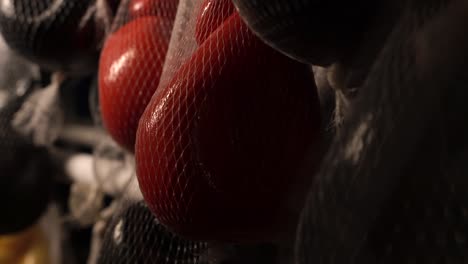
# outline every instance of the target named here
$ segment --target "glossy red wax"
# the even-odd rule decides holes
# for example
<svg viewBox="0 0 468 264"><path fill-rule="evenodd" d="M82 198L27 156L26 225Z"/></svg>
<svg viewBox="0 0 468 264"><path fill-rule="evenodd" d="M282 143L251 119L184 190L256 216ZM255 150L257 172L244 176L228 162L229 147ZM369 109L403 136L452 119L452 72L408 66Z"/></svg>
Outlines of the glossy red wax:
<svg viewBox="0 0 468 264"><path fill-rule="evenodd" d="M143 17L130 22L111 35L106 41L100 58L99 73L99 99L103 121L106 128L112 137L120 144L130 151L134 150L135 136L139 119L151 97L158 86L169 42L170 32L158 18L152 17Z"/></svg>
<svg viewBox="0 0 468 264"><path fill-rule="evenodd" d="M307 66L296 62L271 49L250 32L238 15L234 13L215 33L211 34L187 62L177 72L168 86L161 88L151 100L140 120L135 148L137 175L140 188L149 207L160 222L174 232L187 238L205 241L253 242L275 240L287 233L292 234L297 217L312 179L314 167L313 157L318 150L320 120L318 99L313 78Z"/></svg>
<svg viewBox="0 0 468 264"><path fill-rule="evenodd" d="M200 8L197 19L195 34L196 39L199 44L203 43L206 38L214 31L229 17L235 12L235 8L231 0L204 0Z"/></svg>

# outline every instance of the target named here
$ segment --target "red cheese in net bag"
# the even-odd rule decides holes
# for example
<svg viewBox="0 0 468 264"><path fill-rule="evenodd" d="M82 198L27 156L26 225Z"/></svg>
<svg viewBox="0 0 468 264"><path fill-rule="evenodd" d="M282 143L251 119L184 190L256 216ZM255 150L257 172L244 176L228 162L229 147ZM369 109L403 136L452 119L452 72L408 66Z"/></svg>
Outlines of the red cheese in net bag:
<svg viewBox="0 0 468 264"><path fill-rule="evenodd" d="M298 210L293 210L301 207L313 174L310 159L317 150L320 121L319 107L314 80L307 66L296 62L276 52L264 44L250 31L235 13L215 33L211 34L187 62L181 67L167 86L157 91L140 119L135 148L137 175L144 198L152 211L161 223L174 232L191 239L213 241L247 242L275 240L291 230L295 223Z"/></svg>
<svg viewBox="0 0 468 264"><path fill-rule="evenodd" d="M131 0L129 4L129 12L132 18L147 16L158 16L166 18L169 21L173 21L175 17L178 5L179 0Z"/></svg>
<svg viewBox="0 0 468 264"><path fill-rule="evenodd" d="M154 92L158 86L169 42L170 32L163 24L161 19L154 17L143 17L134 20L120 28L106 40L100 59L99 72L99 100L104 124L113 139L130 151L134 151L135 136L139 119Z"/></svg>
<svg viewBox="0 0 468 264"><path fill-rule="evenodd" d="M229 17L235 12L235 8L231 0L204 0L201 5L197 19L195 35L198 44L200 44L214 31Z"/></svg>

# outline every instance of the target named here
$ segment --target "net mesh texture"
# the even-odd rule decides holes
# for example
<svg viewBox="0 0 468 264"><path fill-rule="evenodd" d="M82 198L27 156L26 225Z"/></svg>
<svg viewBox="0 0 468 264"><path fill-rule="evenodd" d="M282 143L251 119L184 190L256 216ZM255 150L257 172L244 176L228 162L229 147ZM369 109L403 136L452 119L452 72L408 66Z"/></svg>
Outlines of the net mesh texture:
<svg viewBox="0 0 468 264"><path fill-rule="evenodd" d="M49 260L43 263L159 263L163 264L336 263L466 263L468 256L468 205L466 172L465 113L468 6L463 0L397 1L362 1L348 4L341 1L225 0L0 0L0 30L3 37L0 47L0 181L0 209L6 214L0 221L0 263L11 263L24 249L6 253L7 238L40 224L48 236Z"/></svg>

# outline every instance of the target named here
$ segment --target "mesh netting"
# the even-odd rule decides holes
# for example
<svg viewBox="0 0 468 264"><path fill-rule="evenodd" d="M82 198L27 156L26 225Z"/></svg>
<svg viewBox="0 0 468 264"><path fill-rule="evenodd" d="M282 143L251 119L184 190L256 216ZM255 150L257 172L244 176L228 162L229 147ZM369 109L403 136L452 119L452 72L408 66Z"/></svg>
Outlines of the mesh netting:
<svg viewBox="0 0 468 264"><path fill-rule="evenodd" d="M170 233L162 226L158 222L143 202L139 202L126 206L122 206L121 211L117 213L109 223L106 229L100 257L98 263L178 263L185 264L202 263L200 259L206 247L206 243L200 243L188 241L180 238Z"/></svg>
<svg viewBox="0 0 468 264"><path fill-rule="evenodd" d="M64 263L258 264L268 263L465 263L468 258L468 205L466 171L466 110L468 4L462 0L392 1L359 1L217 0L0 0L0 30L6 43L0 45L0 184L0 210L5 213L0 220L0 262L13 259L1 243L6 235L19 246L38 229L38 221L52 202L58 208L54 226L60 226L58 247Z"/></svg>
<svg viewBox="0 0 468 264"><path fill-rule="evenodd" d="M308 180L304 179L305 161L311 153L318 120L317 114L316 95L312 93L313 79L309 69L274 52L254 37L235 13L226 23L203 43L179 69L167 86L156 92L141 119L135 147L136 155L137 173L142 191L152 210L159 216L161 221L181 234L199 239L232 241L241 240L263 240L265 236L275 237L288 228L293 206L288 195L299 186L307 186ZM266 219L274 219L268 225ZM237 190L243 190L241 197ZM279 149L276 153L272 148Z"/></svg>
<svg viewBox="0 0 468 264"><path fill-rule="evenodd" d="M275 60L257 45L256 38L235 15L225 15L234 10L220 1L210 4L199 2L181 1L160 85L141 118L135 148L137 172L144 197L150 208L163 224L177 233L197 239L235 241L257 239L274 230L279 232L288 225L270 208L258 205L265 204L263 190L274 192L277 200L268 200L287 220L296 219L281 208L286 199L275 185L290 189L296 184L291 169L301 167L299 157L307 157L309 153L277 157L266 155L275 151L264 146L274 146L278 153L288 153L280 145L286 137L288 147L294 146L296 138L306 146L308 138L296 132L313 135L307 127L300 126L302 118L294 113L313 113L313 110L298 110L304 99L311 105L313 101L296 89L299 85L295 81L301 70L285 60L275 73ZM453 182L461 182L445 175L452 165L441 165L436 161L444 160L445 132L438 132L422 137L415 133L427 122L417 118L410 87L426 86L428 82L388 76L398 76L408 67L415 67L411 51L402 48L411 38L405 26L415 31L426 24L419 21L414 26L405 15L414 16L415 5L406 8L400 23L384 23L374 16L362 20L376 21L377 26L369 28L371 37L360 38L374 44L373 55L354 64L344 60L341 67L368 69L375 59L392 27L397 28L388 45L362 89L361 106L353 108L355 91L343 91L341 86L356 89L366 76L359 72L356 80L339 80L350 76L331 73L330 85L340 90L335 122L342 125L341 135L333 144L320 174L331 179L317 182L301 226L299 237L300 260L307 262L320 256L345 262L350 257L376 258L387 263L440 259L445 262L462 261L465 255L463 215L465 200L454 187ZM283 1L276 12L259 11L273 23L281 10L288 10L288 5ZM412 151L411 158L391 148L396 139ZM369 178L377 172L384 175L399 174L405 181L393 181L385 176ZM394 87L400 82L399 89L393 87L394 94L379 93L377 86ZM211 7L217 15L200 22L196 12L204 12L208 18ZM285 126L294 131L276 138L274 132ZM391 68L395 54L402 54L401 66ZM435 146L425 147L426 137L441 139ZM243 189L243 195L232 204L233 190ZM277 95L266 79L277 85L286 80ZM277 174L286 175L287 181L270 182ZM369 147L359 153L359 138ZM271 178L255 183L261 174L268 174ZM395 7L393 21L399 20L400 10ZM395 130L404 123L414 130ZM281 112L276 112L265 101L274 103ZM259 24L258 30L268 30L268 25ZM433 14L428 10L423 16L429 20ZM431 114L438 107L429 102ZM219 206L211 200L214 196L221 202ZM438 131L440 124L426 129ZM313 176L313 168L302 168ZM439 124L444 117L430 121ZM269 115L274 125L268 128ZM348 52L354 43L340 52ZM297 147L291 153L302 153ZM338 190L347 196L336 196ZM271 26L271 35L278 29ZM274 3L264 5L273 9ZM373 7L376 14L383 11ZM281 38L285 31L274 36ZM334 66L330 70L344 70ZM361 20L351 25L357 27ZM244 141L247 134L251 141ZM295 163L288 163L289 156ZM248 77L253 71L255 78ZM409 95L403 95L404 88Z"/></svg>
<svg viewBox="0 0 468 264"><path fill-rule="evenodd" d="M16 1L10 0L1 2L0 22L2 26L2 33L11 47L27 58L39 63L44 67L55 70L60 70L79 74L92 72L97 62L99 42L104 33L104 27L97 21L99 17L94 14L96 10L94 0L72 1L51 0L31 1Z"/></svg>
<svg viewBox="0 0 468 264"><path fill-rule="evenodd" d="M138 223L138 227L152 234L154 241L163 240L167 246L152 241L130 243L124 248L108 246L115 243L106 242L101 254L108 261L117 255L130 264L145 255L164 256L159 263L203 263L207 262L246 263L254 260L258 263L279 261L278 248L264 251L264 242L291 239L305 191L312 178L306 172L312 172L314 167L310 161L318 153L317 140L320 121L317 96L311 68L288 59L262 43L244 24L229 1L123 1L119 9L112 30L104 45L100 62L100 104L104 125L115 140L131 153L135 152L136 175L145 200L149 206L145 215L130 209L133 214L121 213L130 222ZM238 248L230 243L241 241L261 244ZM166 238L170 232L195 242ZM105 241L116 240L106 233ZM230 242L220 247L220 242Z"/></svg>

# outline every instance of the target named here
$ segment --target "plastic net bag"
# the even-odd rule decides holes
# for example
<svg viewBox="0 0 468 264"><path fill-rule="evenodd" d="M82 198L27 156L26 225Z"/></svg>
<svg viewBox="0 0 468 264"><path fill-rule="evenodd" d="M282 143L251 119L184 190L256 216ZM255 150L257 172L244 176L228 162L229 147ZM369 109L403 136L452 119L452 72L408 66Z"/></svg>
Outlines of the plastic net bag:
<svg viewBox="0 0 468 264"><path fill-rule="evenodd" d="M463 1L365 1L345 3L341 1L235 0L0 0L0 29L12 54L0 62L0 152L0 166L6 186L13 186L0 201L8 201L3 207L24 221L6 217L0 221L0 259L2 255L2 235L20 232L20 237L35 237L34 225L48 203L50 191L59 205L63 239L71 248L61 249L66 263L355 263L464 263L467 255L466 244L465 114L467 4ZM60 173L49 167L50 154ZM57 185L65 186L64 195L58 194ZM30 194L20 199L17 192Z"/></svg>
<svg viewBox="0 0 468 264"><path fill-rule="evenodd" d="M311 159L319 153L318 142L320 122L318 99L311 69L280 54L264 44L244 24L230 1L124 1L119 8L112 31L106 39L100 59L99 77L100 105L104 126L116 141L131 153L135 152L135 167L139 185L148 207L128 214L124 208L120 216L136 229L148 227L154 241L161 240L160 245L152 240L128 243L121 249L116 246L113 229L105 235L101 259L111 262L116 256L131 263L146 255L161 256L159 263L208 263L227 262L240 263L280 261L282 248L262 249L267 245L292 240L302 200L314 169ZM172 240L158 230L164 230L182 238ZM239 246L239 242L261 245ZM251 252L252 258L247 257L245 251Z"/></svg>
<svg viewBox="0 0 468 264"><path fill-rule="evenodd" d="M455 103L454 97L461 96L460 90L466 81L466 49L460 47L466 44L466 30L462 29L466 22L466 4L461 1L431 1L423 3L416 1L389 2L383 1L372 4L366 1L349 4L348 9L336 7L337 1L310 1L293 3L286 1L252 1L234 0L250 26L269 43L288 55L310 63L325 64L326 70L317 69L316 75L326 74L322 86L330 86L336 90L336 121L340 126L320 169L304 210L297 235L297 260L301 263L323 262L328 263L426 263L432 261L450 263L466 261L464 211L466 211L465 180L461 173L465 166L455 165L466 147L464 139L456 139L461 145L449 140L456 132L466 130L460 121L466 118L461 106ZM350 19L346 25L330 21L316 31L304 29L323 17L333 17L338 14ZM327 50L302 49L331 43ZM350 37L345 31L350 26L355 29ZM441 35L448 36L449 42L438 40ZM358 24L369 18L366 25Z"/></svg>
<svg viewBox="0 0 468 264"><path fill-rule="evenodd" d="M337 123L341 125L319 172L303 214L297 235L297 260L307 263L322 259L332 262L345 262L353 258L365 261L401 262L412 260L423 262L429 259L441 259L447 262L464 259L463 239L459 230L463 230L464 200L454 188L454 182L462 183L458 173L445 176L455 165L439 163L452 155L442 151L448 147L446 129L451 130L445 115L437 117L440 113L448 113L447 101L438 102L433 98L441 98L440 87L449 83L455 88L459 70L450 72L444 68L454 69L449 59L436 67L419 66L418 54L414 54L412 35L432 27L431 21L444 18L443 25L448 28L455 22L447 18L459 3L407 4L400 8L391 4L361 5L361 19L349 24L361 30L351 37L345 28L330 27L332 34L318 31L317 45L300 53L303 46L310 39L296 39L294 34L306 35L305 28L314 22L304 19L304 13L315 14L313 7L322 12L318 18L326 16L333 8L332 4L322 6L309 2L301 5L284 1L268 2L236 2L243 16L262 38L287 54L301 60L328 66L330 77L329 84L337 90ZM196 176L205 175L209 184L221 193L231 187L244 190L244 197L249 197L248 180L243 181L244 176L250 179L249 170L266 160L263 153L260 160L243 154L256 164L247 168L238 160L223 155L226 150L223 139L223 121L241 131L226 110L237 96L233 93L212 99L208 91L223 73L223 69L231 69L237 60L242 61L244 52L249 50L250 34L229 34L229 26L236 23L229 17L205 39L205 29L197 31L196 15L189 15L179 20L181 14L190 14L190 7L208 12L210 7L181 3L163 75L159 86L140 120L135 148L137 172L144 196L150 208L163 224L180 234L210 240L210 234L202 231L205 223L212 232L225 218L216 216L216 225L205 218L197 224L196 213L189 208L204 209L206 205L211 211L203 216L216 215L217 208L206 199L199 206L188 186L180 190L180 181L195 181ZM257 51L247 62L239 63L246 72L249 64L266 62L255 68L269 69L275 65L272 61L263 61L261 52ZM247 115L256 121L248 136L254 137L268 118L267 113L256 119L254 110ZM420 67L425 74L445 70L434 79L405 75L406 71ZM225 88L235 84L237 91L249 86L242 84L242 78L231 78ZM286 67L280 73L268 72L263 80L276 76L287 76ZM431 87L423 98L415 91L421 87ZM242 202L242 210L246 210L256 204L250 200ZM349 41L347 46L337 46L337 36ZM222 161L226 157L235 162L239 171ZM210 21L216 24L227 9L220 8L216 19ZM271 89L258 97L270 102ZM437 138L437 143L425 148L427 138ZM276 129L280 129L281 115L275 112ZM243 223L235 217L254 213L229 215L229 219L236 219L237 226ZM243 240L231 232L226 240L236 241ZM420 56L429 61L436 48ZM438 33L431 31L424 34L424 42ZM326 53L320 48L321 43L331 43ZM438 132L422 136L423 128ZM248 107L249 101L246 95L239 102ZM215 133L204 136L206 125ZM272 166L281 162L271 162L268 167L280 172L279 168ZM257 90L251 89L244 93L254 97ZM242 132L225 137L234 141ZM230 177L215 178L234 174L235 183L229 181ZM144 190L145 186L153 186L159 184L157 189ZM192 228L203 227L194 231L183 224L190 222ZM433 248L430 254L424 254L422 249ZM392 20L384 23L379 14ZM433 160L434 167L425 165L428 160ZM464 69L462 60L456 60L460 68ZM207 116L219 118L203 122ZM292 107L283 107L290 113L294 113ZM235 114L239 119L243 111L237 110ZM295 135L302 142L306 142L303 136ZM178 36L177 25L184 30ZM281 141L275 139L275 147L279 147ZM281 202L274 202L276 208L281 208ZM303 169L313 175L311 167ZM223 234L219 229L212 236ZM428 12L418 13L418 7ZM279 191L274 191L276 197L281 197ZM263 135L273 136L271 130ZM246 183L241 187L235 186L240 182ZM391 8L389 13L384 13L385 8ZM280 218L269 217L270 222ZM265 101L256 100L257 106ZM262 76L257 70L255 78ZM179 146L181 155L175 154ZM422 174L426 175L424 180L418 177ZM198 80L207 73L209 77ZM178 201L171 200L179 194ZM243 146L238 140L236 147ZM252 218L246 226L253 224ZM184 139L184 133L191 135ZM288 215L289 221L295 217ZM431 125L440 122L444 125ZM318 51L323 53L309 54Z"/></svg>

